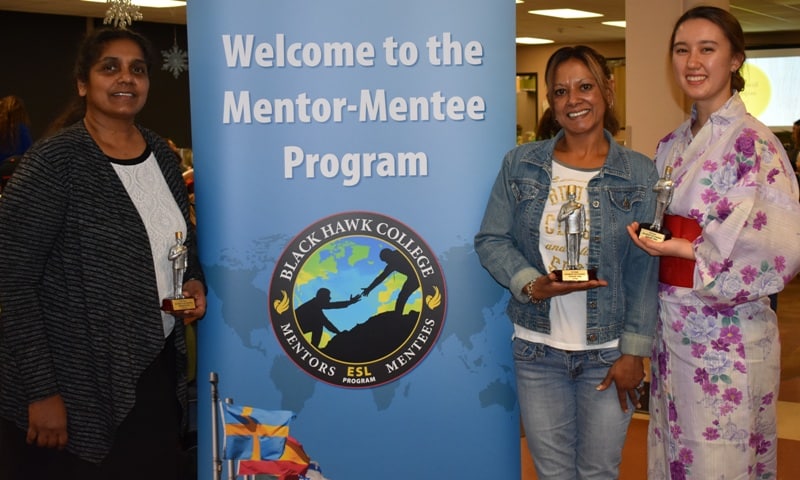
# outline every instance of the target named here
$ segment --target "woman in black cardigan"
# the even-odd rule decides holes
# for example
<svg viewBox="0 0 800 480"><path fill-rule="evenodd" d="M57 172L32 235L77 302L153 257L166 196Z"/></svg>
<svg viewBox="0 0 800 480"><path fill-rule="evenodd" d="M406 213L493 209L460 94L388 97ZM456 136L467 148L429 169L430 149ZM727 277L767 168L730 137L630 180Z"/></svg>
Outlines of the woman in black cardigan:
<svg viewBox="0 0 800 480"><path fill-rule="evenodd" d="M184 326L203 316L206 305L204 276L198 260L195 233L191 224L186 190L175 156L161 137L134 123L147 98L154 51L144 38L130 30L100 29L89 34L80 48L75 70L78 92L86 104L83 119L35 145L22 159L0 202L0 381L0 478L178 479L180 437L186 402L186 353ZM194 308L176 312L161 311L162 300L173 295L173 266L167 255L179 232L188 249L181 294L194 300Z"/></svg>

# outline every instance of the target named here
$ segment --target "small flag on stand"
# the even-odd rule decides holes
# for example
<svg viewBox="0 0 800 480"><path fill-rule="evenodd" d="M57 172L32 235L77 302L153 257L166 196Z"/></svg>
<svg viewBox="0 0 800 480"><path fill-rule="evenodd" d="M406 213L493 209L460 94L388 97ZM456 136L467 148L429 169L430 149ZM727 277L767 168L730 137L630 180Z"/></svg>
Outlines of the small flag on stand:
<svg viewBox="0 0 800 480"><path fill-rule="evenodd" d="M296 416L294 412L281 410L273 411L263 410L251 407L228 404L224 404L224 437L225 441L224 458L230 460L279 460L284 453L287 438L289 434L289 424Z"/></svg>
<svg viewBox="0 0 800 480"><path fill-rule="evenodd" d="M309 467L310 459L299 442L292 437L287 437L283 454L279 459L270 461L255 461L245 460L239 461L238 470L238 475L249 475L268 474L277 476L279 480L286 480L295 479L301 475L305 475Z"/></svg>

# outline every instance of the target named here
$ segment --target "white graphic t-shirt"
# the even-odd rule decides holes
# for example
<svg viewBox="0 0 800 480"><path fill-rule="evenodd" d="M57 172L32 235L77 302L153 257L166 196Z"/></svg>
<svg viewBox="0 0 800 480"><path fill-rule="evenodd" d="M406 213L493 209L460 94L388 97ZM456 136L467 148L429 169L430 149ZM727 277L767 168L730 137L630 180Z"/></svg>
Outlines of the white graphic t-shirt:
<svg viewBox="0 0 800 480"><path fill-rule="evenodd" d="M552 166L552 180L550 193L542 214L540 226L539 248L547 273L562 269L567 265L565 225L557 220L563 204L568 201L567 190L570 185L576 185L576 201L584 205L588 202L586 187L589 181L598 173L598 169L584 170L571 168L554 160ZM572 351L600 348L610 348L616 345L617 341L589 347L586 343L586 290L550 298L551 334L539 333L514 324L515 336L531 342L543 343L552 347ZM580 246L579 259L579 268L585 268L588 262L588 246L590 218L590 208L585 208L585 226Z"/></svg>

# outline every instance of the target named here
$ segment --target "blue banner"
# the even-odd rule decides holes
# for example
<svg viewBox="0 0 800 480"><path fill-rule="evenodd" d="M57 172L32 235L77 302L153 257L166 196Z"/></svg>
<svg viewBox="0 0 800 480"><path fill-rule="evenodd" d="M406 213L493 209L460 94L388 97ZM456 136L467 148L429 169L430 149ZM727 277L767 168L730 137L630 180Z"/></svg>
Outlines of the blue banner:
<svg viewBox="0 0 800 480"><path fill-rule="evenodd" d="M511 327L503 312L507 296L480 266L471 244L502 157L515 143L514 5L490 0L407 1L402 2L237 0L224 2L190 1L187 8L195 183L201 256L209 284L208 313L199 324L199 479L211 479L211 407L205 384L210 372L219 373L219 396L259 408L297 412L290 431L331 480L434 478L520 478L519 425L510 345Z"/></svg>

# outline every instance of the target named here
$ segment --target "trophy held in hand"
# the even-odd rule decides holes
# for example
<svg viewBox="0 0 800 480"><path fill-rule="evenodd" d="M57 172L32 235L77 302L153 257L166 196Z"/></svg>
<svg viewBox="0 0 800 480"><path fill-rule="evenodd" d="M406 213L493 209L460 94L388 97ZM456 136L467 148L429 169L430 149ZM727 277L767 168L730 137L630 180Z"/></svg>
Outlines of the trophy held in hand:
<svg viewBox="0 0 800 480"><path fill-rule="evenodd" d="M657 204L653 222L641 224L637 232L639 238L646 238L658 242L669 240L672 236L671 232L663 224L664 214L672 199L674 191L674 182L671 178L672 170L672 166L665 166L664 175L657 181L652 190L657 193Z"/></svg>
<svg viewBox="0 0 800 480"><path fill-rule="evenodd" d="M584 205L576 201L577 186L570 184L567 188L568 201L559 210L558 221L562 223L565 231L567 260L565 268L560 270L554 270L557 280L564 282L581 282L598 279L596 269L589 269L581 268L579 260L581 238L584 234L586 217Z"/></svg>
<svg viewBox="0 0 800 480"><path fill-rule="evenodd" d="M172 262L173 280L173 291L170 297L163 299L161 309L167 312L177 312L194 309L196 307L194 298L188 298L183 295L183 277L188 264L188 248L184 245L182 232L175 232L176 244L171 247L168 254L168 259Z"/></svg>

